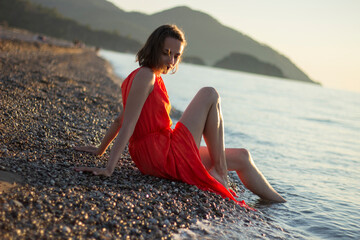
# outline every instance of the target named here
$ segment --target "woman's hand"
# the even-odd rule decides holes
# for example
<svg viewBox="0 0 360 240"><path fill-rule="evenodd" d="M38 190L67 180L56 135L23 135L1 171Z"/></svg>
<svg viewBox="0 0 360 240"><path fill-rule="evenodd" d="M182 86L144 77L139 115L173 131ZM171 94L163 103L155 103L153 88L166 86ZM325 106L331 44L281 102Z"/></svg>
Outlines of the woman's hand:
<svg viewBox="0 0 360 240"><path fill-rule="evenodd" d="M73 169L78 172L82 171L83 172L90 172L95 175L99 175L109 177L112 175L112 171L108 170L110 169L105 168L89 167L77 167Z"/></svg>
<svg viewBox="0 0 360 240"><path fill-rule="evenodd" d="M90 145L88 146L78 146L74 147L75 150L80 151L91 153L95 155L102 155L102 153L99 153L99 151L97 147Z"/></svg>

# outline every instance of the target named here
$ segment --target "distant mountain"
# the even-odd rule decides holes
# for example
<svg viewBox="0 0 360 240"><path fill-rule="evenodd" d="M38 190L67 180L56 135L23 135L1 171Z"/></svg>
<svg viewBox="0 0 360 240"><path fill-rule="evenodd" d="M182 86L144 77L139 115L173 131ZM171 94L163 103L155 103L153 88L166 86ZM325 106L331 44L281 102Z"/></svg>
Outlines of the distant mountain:
<svg viewBox="0 0 360 240"><path fill-rule="evenodd" d="M62 17L56 10L43 7L25 0L0 0L0 22L9 26L26 29L36 33L43 34L62 39L72 41L78 41L83 42L89 45L126 52L135 52L142 46L139 42L119 35L113 32L109 32L101 30L93 30L87 26L82 26L73 20Z"/></svg>
<svg viewBox="0 0 360 240"><path fill-rule="evenodd" d="M252 56L246 54L238 53L232 53L228 56L227 56L214 64L214 67L225 68L227 69L243 71L253 73L284 78L284 76L281 70L277 67L271 64L263 62Z"/></svg>
<svg viewBox="0 0 360 240"><path fill-rule="evenodd" d="M285 56L274 50L270 47L260 43L245 35L238 31L223 25L208 14L185 7L178 7L174 8L150 15L137 12L127 12L120 9L111 3L104 0L30 0L45 6L56 8L60 13L81 23L86 24L96 29L115 31L122 35L139 41L144 43L149 34L157 27L163 24L170 23L176 24L184 30L188 41L188 45L184 56L195 56L204 60L206 64L211 65L227 56L233 52L236 52L252 56L263 62L271 64L280 69L285 77L287 78L309 82L313 82L309 77Z"/></svg>
<svg viewBox="0 0 360 240"><path fill-rule="evenodd" d="M194 64L199 65L206 65L206 64L201 58L192 56L185 56L184 58L183 56L182 62Z"/></svg>

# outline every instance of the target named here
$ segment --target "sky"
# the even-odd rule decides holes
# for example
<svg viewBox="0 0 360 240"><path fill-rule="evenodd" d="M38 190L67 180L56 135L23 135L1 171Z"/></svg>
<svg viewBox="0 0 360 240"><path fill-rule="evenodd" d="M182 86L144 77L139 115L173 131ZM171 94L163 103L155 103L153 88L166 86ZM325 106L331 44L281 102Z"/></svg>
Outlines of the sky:
<svg viewBox="0 0 360 240"><path fill-rule="evenodd" d="M208 0L107 0L126 11L136 11L151 14L177 6L187 6L193 9L209 14L223 24L247 35L257 41L267 45L286 56L313 80L319 82L325 87L360 92L360 0L249 0L224 0L220 1Z"/></svg>

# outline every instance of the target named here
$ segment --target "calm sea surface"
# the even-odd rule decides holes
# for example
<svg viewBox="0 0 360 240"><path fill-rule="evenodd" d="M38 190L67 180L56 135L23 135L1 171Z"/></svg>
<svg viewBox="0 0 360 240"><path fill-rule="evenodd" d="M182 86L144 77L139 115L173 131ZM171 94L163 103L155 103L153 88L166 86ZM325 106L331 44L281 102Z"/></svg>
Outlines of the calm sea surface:
<svg viewBox="0 0 360 240"><path fill-rule="evenodd" d="M266 228L266 235L259 238L268 239L360 239L360 93L347 92L325 88L310 84L238 72L186 64L181 64L176 74L163 76L172 104L177 109L184 110L192 98L201 87L212 86L218 90L222 98L222 109L225 123L226 147L245 147L251 152L256 164L277 191L287 199L288 203L266 205L260 202L257 196L248 191L242 194L245 201L256 208L271 224L266 227L256 224L252 227L248 227L249 233L244 235L244 227L236 224L228 224L224 226L220 223L206 221L198 223L198 229L206 228L206 236L196 233L199 238L242 239L257 236L256 232L262 231ZM124 54L101 50L100 55L112 63L115 73L124 78L138 66L133 55Z"/></svg>

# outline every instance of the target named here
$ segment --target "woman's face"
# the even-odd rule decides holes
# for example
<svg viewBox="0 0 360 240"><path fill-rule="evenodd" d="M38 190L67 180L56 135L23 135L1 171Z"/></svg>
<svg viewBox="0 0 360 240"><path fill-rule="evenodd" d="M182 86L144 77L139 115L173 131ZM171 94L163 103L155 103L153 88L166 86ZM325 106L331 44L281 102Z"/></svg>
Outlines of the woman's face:
<svg viewBox="0 0 360 240"><path fill-rule="evenodd" d="M171 37L167 37L164 42L164 46L162 50L160 62L160 67L159 72L163 74L166 74L170 72L178 63L183 52L184 48L184 47L181 41Z"/></svg>

